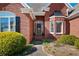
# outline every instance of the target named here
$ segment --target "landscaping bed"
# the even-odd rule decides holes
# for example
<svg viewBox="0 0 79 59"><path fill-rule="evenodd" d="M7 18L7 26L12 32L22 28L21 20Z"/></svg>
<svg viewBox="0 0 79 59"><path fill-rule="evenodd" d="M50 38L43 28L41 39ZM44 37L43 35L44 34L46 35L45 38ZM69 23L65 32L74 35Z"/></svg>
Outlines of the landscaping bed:
<svg viewBox="0 0 79 59"><path fill-rule="evenodd" d="M23 48L23 50L18 53L14 54L14 56L25 56L31 54L32 54L32 53L37 51L37 48L32 45L33 44L29 44Z"/></svg>
<svg viewBox="0 0 79 59"><path fill-rule="evenodd" d="M79 49L76 49L74 46L68 45L56 46L56 43L52 43L44 45L43 44L43 48L44 52L48 54L48 55L57 56L79 56Z"/></svg>
<svg viewBox="0 0 79 59"><path fill-rule="evenodd" d="M48 55L59 56L79 56L79 38L72 35L63 35L56 41L51 43L47 42L44 42L43 47L44 52L48 54Z"/></svg>

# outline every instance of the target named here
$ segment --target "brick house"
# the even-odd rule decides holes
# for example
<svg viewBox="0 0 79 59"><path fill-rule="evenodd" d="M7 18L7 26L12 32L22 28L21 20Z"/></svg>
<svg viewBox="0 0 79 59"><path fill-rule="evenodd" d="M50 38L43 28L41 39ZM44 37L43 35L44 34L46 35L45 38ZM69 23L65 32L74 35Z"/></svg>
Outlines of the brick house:
<svg viewBox="0 0 79 59"><path fill-rule="evenodd" d="M74 35L78 37L79 37L79 11L78 13L79 9L79 4L78 4L74 7L73 8L69 5L71 4L65 3L0 3L0 30L1 32L6 31L10 31L19 32L23 34L26 39L30 42L33 39L42 40L44 38L49 38L56 39L62 35L63 34L67 34Z"/></svg>

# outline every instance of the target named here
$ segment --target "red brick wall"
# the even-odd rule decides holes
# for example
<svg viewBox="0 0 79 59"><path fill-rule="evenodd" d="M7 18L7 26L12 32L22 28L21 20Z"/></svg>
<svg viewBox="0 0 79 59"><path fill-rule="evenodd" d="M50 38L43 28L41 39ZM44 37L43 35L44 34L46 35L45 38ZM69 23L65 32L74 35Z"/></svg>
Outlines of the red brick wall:
<svg viewBox="0 0 79 59"><path fill-rule="evenodd" d="M65 12L65 11L67 8L64 3L52 3L51 5L50 3L50 7L49 5L50 9L49 13L50 15L56 10L60 10L63 16Z"/></svg>
<svg viewBox="0 0 79 59"><path fill-rule="evenodd" d="M69 35L70 33L70 26L69 19L66 19L65 22L66 23L66 27L65 32L66 30L65 34Z"/></svg>
<svg viewBox="0 0 79 59"><path fill-rule="evenodd" d="M20 31L28 41L32 40L32 27L33 29L32 23L32 19L31 19L29 14L25 14L21 13L21 10L19 9L24 7L19 3L12 3L2 8L4 11L10 11L15 13L17 17L18 15L20 18Z"/></svg>
<svg viewBox="0 0 79 59"><path fill-rule="evenodd" d="M45 17L45 38L48 38L50 33L48 32L50 31L49 28L50 28L49 25L49 12L46 12Z"/></svg>
<svg viewBox="0 0 79 59"><path fill-rule="evenodd" d="M67 16L67 7L65 5L61 10L62 14L65 16Z"/></svg>
<svg viewBox="0 0 79 59"><path fill-rule="evenodd" d="M30 31L30 35L29 36L31 42L33 38L33 33L34 23L29 15L30 19L29 21L30 25L29 27Z"/></svg>
<svg viewBox="0 0 79 59"><path fill-rule="evenodd" d="M6 6L2 8L4 10L13 12L17 13L20 13L22 11L19 9L24 7L19 3L11 3Z"/></svg>
<svg viewBox="0 0 79 59"><path fill-rule="evenodd" d="M10 3L0 3L0 10L3 10L1 9L9 4Z"/></svg>
<svg viewBox="0 0 79 59"><path fill-rule="evenodd" d="M79 17L76 18L71 20L70 23L70 35L74 35L78 37L79 37Z"/></svg>
<svg viewBox="0 0 79 59"><path fill-rule="evenodd" d="M31 30L30 32L31 26L30 25L32 20L30 19L29 15L24 14L20 13L17 13L17 16L20 16L20 31L25 37L28 41L33 40L31 39L32 35L31 37Z"/></svg>

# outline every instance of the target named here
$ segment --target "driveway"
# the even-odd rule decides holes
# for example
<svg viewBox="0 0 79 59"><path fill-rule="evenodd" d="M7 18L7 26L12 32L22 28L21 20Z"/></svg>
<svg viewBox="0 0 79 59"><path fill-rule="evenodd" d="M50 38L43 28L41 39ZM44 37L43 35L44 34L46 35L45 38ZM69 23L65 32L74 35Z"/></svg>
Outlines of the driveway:
<svg viewBox="0 0 79 59"><path fill-rule="evenodd" d="M47 56L42 50L42 45L35 45L33 46L37 48L37 51L34 52L28 55L29 56Z"/></svg>

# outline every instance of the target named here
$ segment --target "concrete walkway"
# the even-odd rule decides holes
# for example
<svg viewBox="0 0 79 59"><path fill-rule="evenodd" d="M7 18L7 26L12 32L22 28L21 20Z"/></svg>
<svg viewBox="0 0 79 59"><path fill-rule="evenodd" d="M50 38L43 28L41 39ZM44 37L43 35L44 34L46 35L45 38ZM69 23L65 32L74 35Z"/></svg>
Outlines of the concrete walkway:
<svg viewBox="0 0 79 59"><path fill-rule="evenodd" d="M29 56L47 56L42 50L42 45L35 45L34 47L38 48L36 49L38 50L28 55Z"/></svg>

